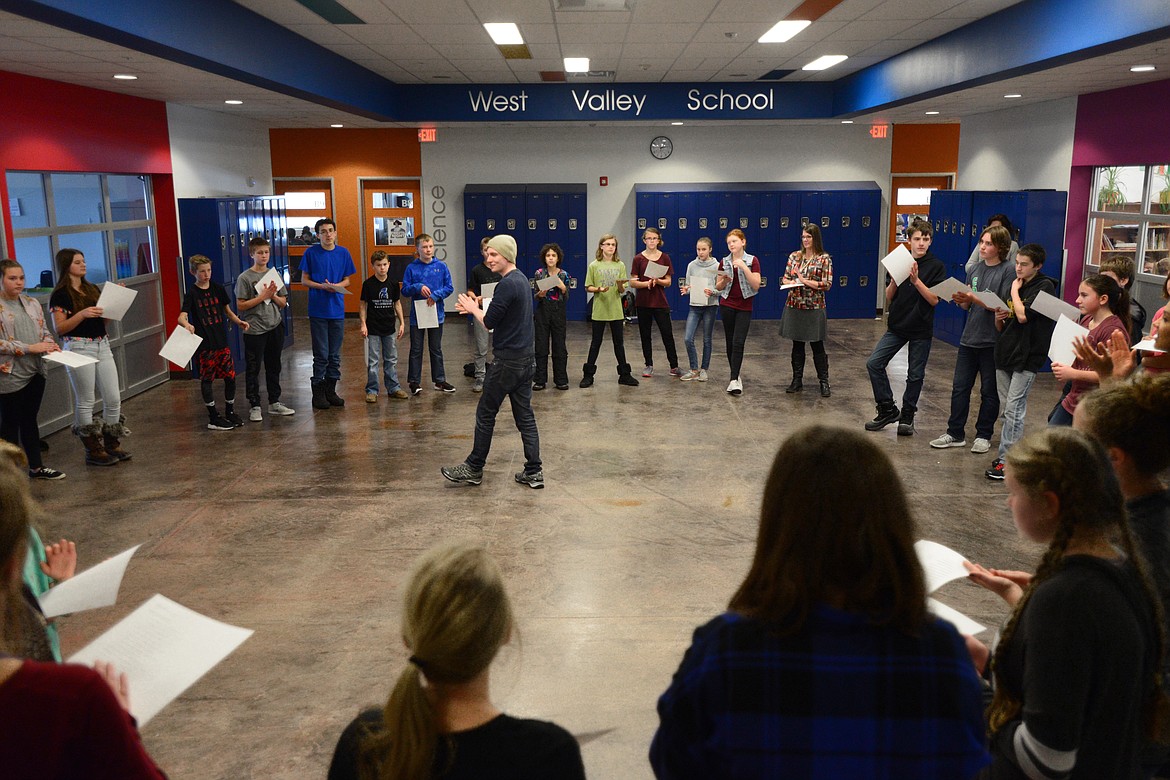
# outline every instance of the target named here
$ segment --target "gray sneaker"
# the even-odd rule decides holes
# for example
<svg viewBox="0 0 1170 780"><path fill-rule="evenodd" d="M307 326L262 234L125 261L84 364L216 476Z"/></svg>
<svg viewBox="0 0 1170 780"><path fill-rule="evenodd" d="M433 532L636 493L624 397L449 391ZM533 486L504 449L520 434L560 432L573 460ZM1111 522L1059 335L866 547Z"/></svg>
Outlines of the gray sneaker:
<svg viewBox="0 0 1170 780"><path fill-rule="evenodd" d="M542 489L545 485L542 471L538 471L533 473L519 472L514 475L515 481L520 484L526 485L534 489Z"/></svg>
<svg viewBox="0 0 1170 780"><path fill-rule="evenodd" d="M971 450L972 454L984 454L990 451L990 440L979 437L974 440Z"/></svg>
<svg viewBox="0 0 1170 780"><path fill-rule="evenodd" d="M708 382L708 374L706 369L700 369L698 374L697 381L704 382Z"/></svg>
<svg viewBox="0 0 1170 780"><path fill-rule="evenodd" d="M475 469L466 463L462 463L453 467L442 467L441 472L444 477L450 481L463 484L478 485L481 483L483 474L482 469Z"/></svg>
<svg viewBox="0 0 1170 780"><path fill-rule="evenodd" d="M272 414L282 416L289 416L295 414L295 410L278 401L269 404L268 409L269 413Z"/></svg>
<svg viewBox="0 0 1170 780"><path fill-rule="evenodd" d="M257 406L251 406L249 414L249 420L253 422L261 422L263 418L261 407Z"/></svg>

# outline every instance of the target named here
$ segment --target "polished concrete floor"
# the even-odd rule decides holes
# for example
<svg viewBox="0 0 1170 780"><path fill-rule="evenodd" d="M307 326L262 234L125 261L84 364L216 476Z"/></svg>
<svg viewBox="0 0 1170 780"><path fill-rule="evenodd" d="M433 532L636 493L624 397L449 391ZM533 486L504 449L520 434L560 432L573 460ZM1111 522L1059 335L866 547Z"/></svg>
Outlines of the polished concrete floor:
<svg viewBox="0 0 1170 780"><path fill-rule="evenodd" d="M361 707L383 702L406 657L397 628L402 580L416 554L438 541L459 536L484 542L502 564L518 616L518 641L497 660L492 689L499 704L512 714L554 720L579 735L591 778L650 778L646 752L657 722L655 707L696 627L722 610L750 561L763 478L781 439L811 421L858 428L875 413L863 361L884 329L881 321L830 321L833 397L823 400L813 389L787 396L789 342L779 339L777 322L753 322L743 372L744 396L726 395L727 369L718 325L710 383L684 383L659 375L634 388L618 387L607 336L594 389L576 388L588 339L583 323L570 324L571 390L534 394L548 488L536 492L512 482L523 463L520 440L505 409L481 487L446 484L438 467L460 462L470 449L476 400L460 369L470 353L464 324L453 317L444 338L448 375L459 391L449 396L430 389L406 401L363 402L364 357L355 322L348 322L343 359L344 410L313 411L309 404L307 323L303 322L284 366L285 399L298 413L227 432L208 432L196 382L172 381L125 403L134 460L109 469L84 466L81 447L66 431L52 436L47 463L68 473L67 480L33 486L44 508L43 535L77 540L83 567L142 542L124 580L118 605L65 619L60 626L67 656L157 592L218 619L256 630L251 639L142 729L147 747L173 778L323 778L339 731ZM929 364L916 437L898 439L893 426L873 436L899 465L924 536L990 565L1025 569L1035 564L1038 548L1018 539L1004 504L1004 487L982 476L993 456L929 448L928 441L944 431L956 349L936 341ZM989 626L999 625L1005 610L993 595L957 580L935 595ZM1044 374L1034 386L1028 429L1038 429L1058 395L1055 380ZM630 362L640 367L636 328L626 328ZM656 338L658 371L669 368ZM678 345L685 362L680 323L675 323Z"/></svg>

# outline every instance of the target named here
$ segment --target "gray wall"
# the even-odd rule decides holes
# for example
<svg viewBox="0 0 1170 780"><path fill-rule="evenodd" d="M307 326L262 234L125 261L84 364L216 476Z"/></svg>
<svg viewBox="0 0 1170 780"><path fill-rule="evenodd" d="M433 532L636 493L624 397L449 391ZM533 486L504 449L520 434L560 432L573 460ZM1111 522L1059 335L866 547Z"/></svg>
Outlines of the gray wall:
<svg viewBox="0 0 1170 780"><path fill-rule="evenodd" d="M271 156L267 126L248 119L230 116L224 113L168 103L167 110L175 193L177 198L272 194ZM250 177L256 181L254 185L247 184Z"/></svg>
<svg viewBox="0 0 1170 780"><path fill-rule="evenodd" d="M1054 189L1067 192L1069 186L1077 103L1077 98L1066 98L962 118L961 124L957 189L978 190Z"/></svg>

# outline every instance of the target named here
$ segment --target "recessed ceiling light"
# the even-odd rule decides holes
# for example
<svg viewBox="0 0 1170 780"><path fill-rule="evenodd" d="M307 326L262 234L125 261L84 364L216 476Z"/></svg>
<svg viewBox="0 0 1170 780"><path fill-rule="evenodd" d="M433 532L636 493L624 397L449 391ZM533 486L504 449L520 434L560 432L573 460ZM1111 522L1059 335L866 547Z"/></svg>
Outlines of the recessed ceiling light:
<svg viewBox="0 0 1170 780"><path fill-rule="evenodd" d="M802 70L807 71L821 71L827 69L848 59L847 55L825 55L803 66Z"/></svg>
<svg viewBox="0 0 1170 780"><path fill-rule="evenodd" d="M1010 99L1021 98L1022 96L1023 95L1017 93L1013 93L1011 94L1005 94L1004 97L1006 99Z"/></svg>
<svg viewBox="0 0 1170 780"><path fill-rule="evenodd" d="M139 78L135 75L129 74L114 74L113 78L117 80L136 80Z"/></svg>
<svg viewBox="0 0 1170 780"><path fill-rule="evenodd" d="M940 112L936 110L931 110L933 111L926 111L925 114L928 115L938 115Z"/></svg>
<svg viewBox="0 0 1170 780"><path fill-rule="evenodd" d="M1130 72L1148 72L1155 71L1156 67L1153 65L1138 65L1130 68Z"/></svg>
<svg viewBox="0 0 1170 780"><path fill-rule="evenodd" d="M586 57L565 57L563 61L564 63L564 70L568 73L587 73L590 69L590 60Z"/></svg>
<svg viewBox="0 0 1170 780"><path fill-rule="evenodd" d="M244 102L240 100L231 99L223 101L226 105L240 105Z"/></svg>
<svg viewBox="0 0 1170 780"><path fill-rule="evenodd" d="M811 21L799 20L787 20L779 22L761 36L758 40L759 43L786 42L811 24Z"/></svg>
<svg viewBox="0 0 1170 780"><path fill-rule="evenodd" d="M684 125L684 122L678 121L671 122L672 127L673 126L680 126Z"/></svg>
<svg viewBox="0 0 1170 780"><path fill-rule="evenodd" d="M485 23L484 26L494 43L498 45L523 45L524 41L515 23Z"/></svg>
<svg viewBox="0 0 1170 780"><path fill-rule="evenodd" d="M334 123L329 126L332 128L340 128L344 127L344 125L339 123Z"/></svg>

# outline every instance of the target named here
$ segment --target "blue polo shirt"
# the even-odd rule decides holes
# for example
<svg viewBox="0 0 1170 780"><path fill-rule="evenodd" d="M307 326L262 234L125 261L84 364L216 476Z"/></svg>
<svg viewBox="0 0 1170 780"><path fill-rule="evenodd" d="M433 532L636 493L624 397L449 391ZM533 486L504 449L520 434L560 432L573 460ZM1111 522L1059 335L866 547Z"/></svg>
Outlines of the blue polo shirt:
<svg viewBox="0 0 1170 780"><path fill-rule="evenodd" d="M312 245L306 249L299 268L315 282L326 283L337 283L357 272L350 253L345 247L337 246L331 250L325 250L319 245ZM309 288L308 312L309 318L330 319L335 320L344 318L345 308L342 294L313 288Z"/></svg>

